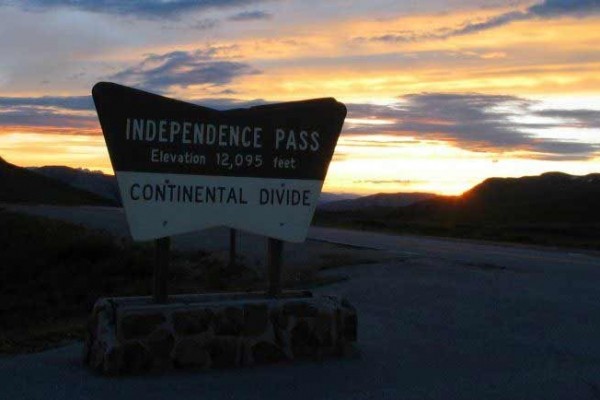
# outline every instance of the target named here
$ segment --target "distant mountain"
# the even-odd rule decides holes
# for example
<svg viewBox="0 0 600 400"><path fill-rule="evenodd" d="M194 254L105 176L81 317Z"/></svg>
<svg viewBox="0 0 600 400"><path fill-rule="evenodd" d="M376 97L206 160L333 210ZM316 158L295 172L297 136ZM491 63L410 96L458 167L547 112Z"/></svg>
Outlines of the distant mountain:
<svg viewBox="0 0 600 400"><path fill-rule="evenodd" d="M600 222L600 174L591 174L583 176L575 176L558 172L550 172L537 176L529 176L518 178L490 178L458 197L440 197L415 204L403 210L397 210L398 214L406 217L410 216L418 218L438 216L466 222L487 220L506 223L514 221L534 223L545 222L568 222L572 223L585 222Z"/></svg>
<svg viewBox="0 0 600 400"><path fill-rule="evenodd" d="M115 202L84 190L78 189L56 180L14 165L7 162L0 157L0 202L13 203L46 204L71 205L91 205L114 206Z"/></svg>
<svg viewBox="0 0 600 400"><path fill-rule="evenodd" d="M430 193L422 193L416 192L414 193L382 193L361 197L331 202L319 205L319 209L325 211L350 211L376 207L386 207L391 208L408 206L415 203L435 197L435 195Z"/></svg>
<svg viewBox="0 0 600 400"><path fill-rule="evenodd" d="M437 196L408 205L392 207L371 207L368 202L366 207L357 209L333 210L317 209L315 222L322 225L381 231L445 236L536 244L591 248L600 250L600 174L576 176L555 172L517 178L489 178L460 196Z"/></svg>
<svg viewBox="0 0 600 400"><path fill-rule="evenodd" d="M318 207L322 206L329 203L352 199L359 197L360 196L356 194L346 193L334 193L322 192L319 198Z"/></svg>
<svg viewBox="0 0 600 400"><path fill-rule="evenodd" d="M46 166L42 167L29 167L28 169L32 171L54 179L58 180L71 186L91 192L120 204L121 200L117 182L115 177L111 175L107 175L99 171L92 171L87 169L75 168L77 169L64 166Z"/></svg>

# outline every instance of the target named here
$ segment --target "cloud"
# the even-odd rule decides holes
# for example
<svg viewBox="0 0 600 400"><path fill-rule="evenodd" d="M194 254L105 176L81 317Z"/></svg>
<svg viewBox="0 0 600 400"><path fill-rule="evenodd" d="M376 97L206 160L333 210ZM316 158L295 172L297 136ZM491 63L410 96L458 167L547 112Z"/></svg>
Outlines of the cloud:
<svg viewBox="0 0 600 400"><path fill-rule="evenodd" d="M220 26L221 22L219 19L213 18L203 18L184 22L171 23L171 20L164 20L162 24L160 25L160 29L164 31L178 31L183 32L191 30L202 31L210 30L219 26Z"/></svg>
<svg viewBox="0 0 600 400"><path fill-rule="evenodd" d="M410 42L414 42L426 40L445 39L452 37L472 34L506 25L518 21L536 19L557 18L566 16L571 17L582 18L591 15L600 14L600 0L546 0L538 4L531 6L524 11L513 11L493 16L483 21L477 22L469 22L458 28L443 28L430 32L403 31L370 37L358 37L354 40L361 41L372 41L393 43Z"/></svg>
<svg viewBox="0 0 600 400"><path fill-rule="evenodd" d="M547 110L542 110L535 113L536 115L549 118L556 118L565 120L578 128L600 128L600 111L583 109L572 110L568 110L546 109Z"/></svg>
<svg viewBox="0 0 600 400"><path fill-rule="evenodd" d="M547 0L529 7L525 12L515 11L506 13L492 17L485 21L478 23L470 23L458 29L449 31L446 37L476 33L482 31L506 25L513 22L538 18L554 18L566 16L581 18L594 14L600 14L600 0Z"/></svg>
<svg viewBox="0 0 600 400"><path fill-rule="evenodd" d="M97 13L132 16L142 18L150 19L166 17L172 17L195 11L201 11L213 8L227 8L259 3L266 0L149 0L132 1L106 0L22 0L18 1L0 0L0 5L18 5L22 8L30 10L45 10L57 8L68 8Z"/></svg>
<svg viewBox="0 0 600 400"><path fill-rule="evenodd" d="M402 96L397 103L385 106L365 104L348 104L349 117L358 120L379 119L387 123L381 124L355 124L345 129L345 135L360 134L384 134L410 138L424 141L429 140L445 142L453 146L471 151L500 153L520 151L535 154L537 158L559 159L585 159L595 156L600 149L596 144L577 141L550 139L532 133L550 129L576 125L580 127L596 126L600 117L600 111L590 110L563 111L557 110L532 110L535 102L514 96L488 95L473 93L452 94L444 93L423 93ZM523 122L523 118L531 115L545 117L559 118L559 121L549 119L541 123L531 123Z"/></svg>
<svg viewBox="0 0 600 400"><path fill-rule="evenodd" d="M482 22L473 23L469 23L460 28L448 31L439 37L445 38L476 33L482 31L506 25L513 22L521 20L526 20L532 18L529 14L523 12L516 11L494 16Z"/></svg>
<svg viewBox="0 0 600 400"><path fill-rule="evenodd" d="M32 97L0 97L0 127L21 127L37 131L41 128L45 128L49 133L53 133L56 129L69 128L79 128L83 134L91 129L97 130L99 127L92 97L88 96L54 96ZM186 101L196 104L220 110L225 110L239 108L246 108L254 106L268 104L265 100L259 99L242 101L232 98L200 98Z"/></svg>
<svg viewBox="0 0 600 400"><path fill-rule="evenodd" d="M217 27L219 24L219 20L212 18L208 18L206 19L198 20L190 26L192 29L201 30L208 30Z"/></svg>
<svg viewBox="0 0 600 400"><path fill-rule="evenodd" d="M558 17L567 15L572 16L583 17L593 13L600 13L600 0L547 0L532 6L528 10L529 14L541 17Z"/></svg>
<svg viewBox="0 0 600 400"><path fill-rule="evenodd" d="M0 97L0 127L40 127L71 128L92 129L97 127L97 119L93 110L93 103L91 97L87 96L78 96L74 97L54 97L22 98Z"/></svg>
<svg viewBox="0 0 600 400"><path fill-rule="evenodd" d="M345 161L351 159L351 156L347 153L336 151L333 156L332 159L332 161L336 162L340 162Z"/></svg>
<svg viewBox="0 0 600 400"><path fill-rule="evenodd" d="M353 183L358 184L376 184L374 185L383 184L405 184L403 185L410 184L417 184L428 183L428 181L419 180L403 179L368 179L366 180L354 180Z"/></svg>
<svg viewBox="0 0 600 400"><path fill-rule="evenodd" d="M44 127L67 128L74 128L89 129L97 126L97 118L94 116L70 115L56 112L50 112L38 109L21 110L0 111L0 126L5 127L9 126L14 127Z"/></svg>
<svg viewBox="0 0 600 400"><path fill-rule="evenodd" d="M229 20L236 21L242 21L263 20L267 20L272 18L272 14L259 10L254 11L250 11L242 12L235 14L229 18Z"/></svg>
<svg viewBox="0 0 600 400"><path fill-rule="evenodd" d="M422 141L413 139L403 138L399 140L394 140L386 139L385 141L381 140L364 140L350 139L347 137L345 137L343 142L339 143L346 147L352 147L363 148L367 147L376 148L397 148L401 146L410 146L422 143Z"/></svg>
<svg viewBox="0 0 600 400"><path fill-rule="evenodd" d="M400 97L397 102L387 105L359 104L347 104L349 112L341 143L347 147L389 147L404 146L427 142L443 142L455 147L470 151L497 153L523 152L523 157L545 160L581 160L597 156L600 151L599 144L543 137L544 130L565 128L576 129L600 129L600 110L586 109L565 110L540 107L540 103L514 96L471 93L419 93ZM91 96L48 96L44 97L0 97L0 127L28 127L37 131L70 128L81 134L98 134L98 124ZM233 97L193 99L189 102L221 110L250 107L269 103L264 100L240 101ZM381 134L393 137L383 140L380 136L371 140L368 136ZM535 123L527 122L528 117L535 117ZM338 159L344 159L345 154L339 154Z"/></svg>
<svg viewBox="0 0 600 400"><path fill-rule="evenodd" d="M211 108L218 110L226 110L242 108L247 108L262 105L268 104L270 103L262 99L246 100L240 100L233 98L225 97L223 98L207 98L191 99L190 102L196 104Z"/></svg>
<svg viewBox="0 0 600 400"><path fill-rule="evenodd" d="M160 55L153 54L146 57L141 63L112 75L110 79L151 90L161 92L175 86L184 87L205 84L213 86L221 86L229 83L239 76L256 74L261 73L246 63L215 59L215 49L188 51L176 51Z"/></svg>
<svg viewBox="0 0 600 400"><path fill-rule="evenodd" d="M30 107L34 106L45 107L51 107L75 110L94 110L94 104L91 96L46 96L42 97L0 97L0 109L6 107Z"/></svg>
<svg viewBox="0 0 600 400"><path fill-rule="evenodd" d="M445 30L440 30L430 33L423 33L412 31L404 30L398 32L375 36L367 37L360 36L353 39L354 41L359 42L370 41L375 42L398 43L405 43L416 42L426 40L440 39L447 38Z"/></svg>

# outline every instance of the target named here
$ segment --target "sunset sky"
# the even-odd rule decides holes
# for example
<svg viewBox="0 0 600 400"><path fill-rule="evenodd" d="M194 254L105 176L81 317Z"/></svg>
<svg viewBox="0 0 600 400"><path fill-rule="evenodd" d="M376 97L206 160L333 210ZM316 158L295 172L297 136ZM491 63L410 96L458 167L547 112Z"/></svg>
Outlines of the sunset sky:
<svg viewBox="0 0 600 400"><path fill-rule="evenodd" d="M324 191L366 194L381 192L424 191L456 195L488 177L534 175L553 170L580 175L600 171L600 0L499 1L495 0L297 0L152 0L132 2L109 0L0 0L0 157L20 166L65 165L113 173L90 95L92 86L99 81L111 81L220 109L273 102L333 96L350 110L324 187Z"/></svg>

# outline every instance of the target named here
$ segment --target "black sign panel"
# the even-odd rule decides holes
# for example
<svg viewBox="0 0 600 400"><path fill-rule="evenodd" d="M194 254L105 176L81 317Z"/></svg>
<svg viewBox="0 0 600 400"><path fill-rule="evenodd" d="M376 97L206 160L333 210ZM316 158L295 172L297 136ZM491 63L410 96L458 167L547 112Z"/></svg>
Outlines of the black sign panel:
<svg viewBox="0 0 600 400"><path fill-rule="evenodd" d="M168 98L112 83L102 82L95 85L92 93L113 166L114 171L166 173L198 175L317 180L323 181L346 115L346 109L344 105L330 98L276 104L224 111L220 111Z"/></svg>

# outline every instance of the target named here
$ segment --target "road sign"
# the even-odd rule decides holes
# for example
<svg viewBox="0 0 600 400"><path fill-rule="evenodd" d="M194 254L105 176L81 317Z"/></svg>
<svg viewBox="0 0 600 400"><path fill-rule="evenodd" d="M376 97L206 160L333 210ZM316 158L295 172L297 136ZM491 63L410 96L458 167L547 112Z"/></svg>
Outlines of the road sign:
<svg viewBox="0 0 600 400"><path fill-rule="evenodd" d="M119 186L131 233L135 240L146 240L194 231L214 226L226 226L292 242L300 242L305 239L346 114L345 106L331 98L274 104L226 111L219 111L111 83L102 82L95 85L92 92L112 164Z"/></svg>

